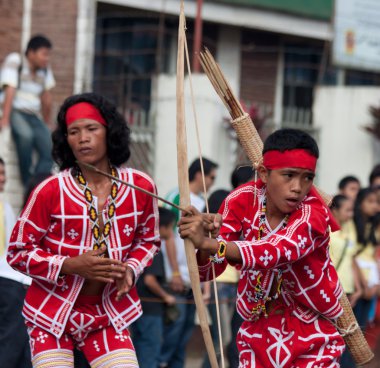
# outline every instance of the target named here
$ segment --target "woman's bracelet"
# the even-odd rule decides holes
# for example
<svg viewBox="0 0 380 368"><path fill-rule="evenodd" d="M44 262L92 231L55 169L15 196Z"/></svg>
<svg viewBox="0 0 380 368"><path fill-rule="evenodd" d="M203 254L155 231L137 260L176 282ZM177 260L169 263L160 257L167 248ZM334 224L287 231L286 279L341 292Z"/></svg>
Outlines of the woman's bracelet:
<svg viewBox="0 0 380 368"><path fill-rule="evenodd" d="M212 256L210 256L210 258L211 262L216 263L223 263L225 260L227 245L227 244L224 240L218 239L217 240L219 245L218 248L217 252Z"/></svg>

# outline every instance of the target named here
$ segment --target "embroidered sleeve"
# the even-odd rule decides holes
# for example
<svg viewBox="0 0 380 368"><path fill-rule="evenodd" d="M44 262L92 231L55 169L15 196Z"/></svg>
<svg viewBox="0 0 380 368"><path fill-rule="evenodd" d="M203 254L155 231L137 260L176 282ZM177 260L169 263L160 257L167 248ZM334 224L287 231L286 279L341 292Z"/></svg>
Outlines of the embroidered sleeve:
<svg viewBox="0 0 380 368"><path fill-rule="evenodd" d="M59 274L63 263L66 257L56 254L52 254L44 250L40 245L41 241L47 232L50 225L51 198L58 193L53 193L52 187L46 182L39 185L30 197L13 230L10 239L9 247L7 255L7 261L13 268L33 278L43 280L52 283L60 284Z"/></svg>
<svg viewBox="0 0 380 368"><path fill-rule="evenodd" d="M137 199L137 203L144 203L142 209L142 214L139 218L139 222L135 234L131 250L128 255L127 264L133 269L135 276L135 283L145 268L151 264L154 256L158 251L160 246L159 229L159 225L158 204L156 199L142 193L136 193ZM144 188L156 194L156 187L149 177L149 184L147 189L146 187L146 183Z"/></svg>
<svg viewBox="0 0 380 368"><path fill-rule="evenodd" d="M287 264L292 263L310 254L323 245L327 246L329 235L327 220L322 208L314 209L311 215L312 206L307 204L303 204L301 209L292 215L286 228L281 230L265 239L253 242L247 241L236 241L242 257L242 270L254 269L259 270L285 267Z"/></svg>

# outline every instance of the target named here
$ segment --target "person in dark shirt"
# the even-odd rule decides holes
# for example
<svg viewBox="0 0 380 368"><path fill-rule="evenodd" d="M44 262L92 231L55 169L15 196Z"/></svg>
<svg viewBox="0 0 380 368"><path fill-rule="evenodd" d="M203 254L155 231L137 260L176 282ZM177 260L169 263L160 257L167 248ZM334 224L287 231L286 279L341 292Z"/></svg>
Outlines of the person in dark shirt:
<svg viewBox="0 0 380 368"><path fill-rule="evenodd" d="M142 303L143 315L132 326L132 338L135 348L140 368L147 368L158 367L160 351L162 340L165 309L168 306L174 306L176 301L175 297L167 292L162 286L165 282L165 273L163 257L160 251L154 258L151 266L145 269L144 273L137 282L137 290ZM161 240L164 241L174 236L173 229L176 220L175 215L172 211L164 208L159 208L159 229Z"/></svg>

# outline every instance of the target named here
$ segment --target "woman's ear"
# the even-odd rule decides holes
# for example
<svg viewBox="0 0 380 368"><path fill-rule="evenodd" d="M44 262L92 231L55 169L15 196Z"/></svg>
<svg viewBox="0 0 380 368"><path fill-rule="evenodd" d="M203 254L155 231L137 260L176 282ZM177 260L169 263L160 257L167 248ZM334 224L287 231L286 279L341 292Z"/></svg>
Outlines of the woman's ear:
<svg viewBox="0 0 380 368"><path fill-rule="evenodd" d="M261 180L266 184L268 180L268 178L269 172L267 168L261 164L260 164L257 169L258 174Z"/></svg>

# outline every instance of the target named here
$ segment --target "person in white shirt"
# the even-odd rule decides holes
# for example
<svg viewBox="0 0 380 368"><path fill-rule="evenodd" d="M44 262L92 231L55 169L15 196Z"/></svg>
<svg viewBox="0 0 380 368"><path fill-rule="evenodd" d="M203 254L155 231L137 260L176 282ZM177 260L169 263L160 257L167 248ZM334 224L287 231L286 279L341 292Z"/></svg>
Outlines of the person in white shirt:
<svg viewBox="0 0 380 368"><path fill-rule="evenodd" d="M47 127L50 123L52 99L50 91L55 85L53 73L48 65L52 46L51 42L45 37L40 34L31 38L27 46L24 56L14 52L6 57L1 70L0 86L3 90L0 101L2 105L2 116L0 120L0 129L10 126L13 138L15 143L19 161L20 172L22 183L26 186L32 174L42 172L49 172L53 164L51 153L52 146L50 129ZM33 150L38 152L38 160L33 171Z"/></svg>
<svg viewBox="0 0 380 368"><path fill-rule="evenodd" d="M184 243L183 239L179 235L177 227L175 230L175 239L174 252L171 252L168 241L162 249L164 257L166 275L166 279L170 281L171 292L175 293L179 314L178 319L165 325L163 342L161 347L160 362L160 367L180 368L184 367L186 346L193 332L195 313L195 307L191 289L189 272L186 257ZM189 177L190 199L191 204L200 211L203 211L205 207L205 201L203 197L203 182L201 170L200 159L195 159L189 167ZM203 158L203 164L205 176L205 183L207 192L215 182L218 165L213 161ZM180 204L180 198L178 188L166 195L168 200L178 205ZM173 208L169 208L176 214L178 222L180 216L179 210ZM204 299L209 298L204 291Z"/></svg>
<svg viewBox="0 0 380 368"><path fill-rule="evenodd" d="M0 361L2 367L13 368L27 368L32 367L28 336L21 312L27 288L31 282L30 278L12 269L8 264L6 260L6 251L11 233L16 220L14 213L11 207L6 201L0 200ZM4 162L0 157L0 193L3 192L6 179Z"/></svg>

